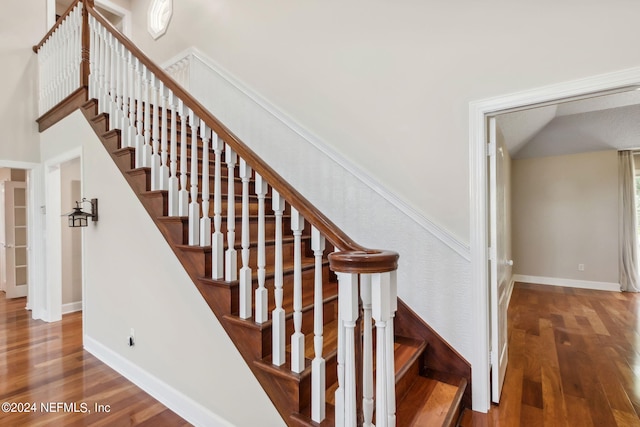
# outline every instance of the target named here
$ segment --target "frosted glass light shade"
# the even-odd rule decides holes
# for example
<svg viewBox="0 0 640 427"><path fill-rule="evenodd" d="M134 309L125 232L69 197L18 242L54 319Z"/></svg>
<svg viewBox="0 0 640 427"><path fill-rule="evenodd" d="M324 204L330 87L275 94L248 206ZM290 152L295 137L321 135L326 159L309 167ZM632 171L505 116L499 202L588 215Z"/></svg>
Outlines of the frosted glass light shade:
<svg viewBox="0 0 640 427"><path fill-rule="evenodd" d="M151 36L156 39L163 35L166 31L172 16L173 10L173 0L152 0L148 10L148 31Z"/></svg>

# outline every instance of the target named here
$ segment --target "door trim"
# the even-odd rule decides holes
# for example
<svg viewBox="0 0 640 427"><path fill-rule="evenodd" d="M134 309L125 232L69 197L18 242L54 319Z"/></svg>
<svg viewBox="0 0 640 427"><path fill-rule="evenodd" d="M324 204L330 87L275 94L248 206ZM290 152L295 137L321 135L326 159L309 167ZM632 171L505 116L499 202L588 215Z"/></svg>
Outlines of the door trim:
<svg viewBox="0 0 640 427"><path fill-rule="evenodd" d="M495 115L511 110L525 109L545 103L559 103L570 98L591 96L605 91L630 90L640 87L640 67L619 71L533 89L469 102L469 156L470 230L472 297L472 314L474 321L472 337L472 346L475 350L470 360L472 367L472 382L473 410L486 413L490 406L490 362L489 357L490 341L489 294L487 253L488 243L487 223L488 195L488 176L485 146L488 124L487 117Z"/></svg>

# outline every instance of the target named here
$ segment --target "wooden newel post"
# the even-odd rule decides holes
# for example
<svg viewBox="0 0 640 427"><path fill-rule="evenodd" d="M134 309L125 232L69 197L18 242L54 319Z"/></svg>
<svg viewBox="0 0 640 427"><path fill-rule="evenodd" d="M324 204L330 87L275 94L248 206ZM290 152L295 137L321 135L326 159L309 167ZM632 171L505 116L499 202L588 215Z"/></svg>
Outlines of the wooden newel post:
<svg viewBox="0 0 640 427"><path fill-rule="evenodd" d="M397 306L396 272L397 268L398 254L390 251L362 250L335 252L329 255L330 267L337 275L339 280L338 345L337 367L339 385L335 395L336 427L373 426L374 403L376 416L375 425L379 427L396 427L395 416L396 409L393 327L393 319ZM371 321L375 319L376 333L375 358L371 333ZM375 369L376 387L374 400L373 379L374 372L373 363L374 357L377 365Z"/></svg>
<svg viewBox="0 0 640 427"><path fill-rule="evenodd" d="M80 87L89 87L90 62L90 38L89 15L88 8L94 8L94 0L84 0L84 6L82 9L82 26L81 49L80 83Z"/></svg>

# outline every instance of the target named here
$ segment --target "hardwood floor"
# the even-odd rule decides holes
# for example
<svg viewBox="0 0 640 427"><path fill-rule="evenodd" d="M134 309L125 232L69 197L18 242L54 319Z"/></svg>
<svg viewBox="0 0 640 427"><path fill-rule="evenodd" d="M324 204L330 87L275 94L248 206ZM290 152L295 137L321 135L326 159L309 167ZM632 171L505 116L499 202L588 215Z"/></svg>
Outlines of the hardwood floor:
<svg viewBox="0 0 640 427"><path fill-rule="evenodd" d="M26 299L6 300L3 292L0 292L0 405L0 425L9 426L188 426L188 423L90 354L82 349L82 321L80 312L64 315L62 321L53 324L32 320L28 311L24 309Z"/></svg>
<svg viewBox="0 0 640 427"><path fill-rule="evenodd" d="M640 426L640 300L640 294L596 291L517 283L514 289L508 312L509 340L509 360L501 403L493 406L487 415L468 411L464 415L460 426L592 426L596 427L615 426Z"/></svg>

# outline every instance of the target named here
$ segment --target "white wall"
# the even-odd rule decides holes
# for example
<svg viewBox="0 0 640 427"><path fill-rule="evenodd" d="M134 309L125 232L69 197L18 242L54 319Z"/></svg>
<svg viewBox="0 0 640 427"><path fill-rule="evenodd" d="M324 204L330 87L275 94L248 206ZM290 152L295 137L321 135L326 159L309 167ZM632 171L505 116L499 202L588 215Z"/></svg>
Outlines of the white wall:
<svg viewBox="0 0 640 427"><path fill-rule="evenodd" d="M618 260L618 171L616 150L573 155L513 160L513 188L514 274L597 282L619 283ZM584 271L578 271L578 264L584 264Z"/></svg>
<svg viewBox="0 0 640 427"><path fill-rule="evenodd" d="M470 101L639 65L640 57L635 46L639 31L634 18L640 13L640 4L621 0L606 2L555 1L547 0L524 4L501 0L479 3L471 0L452 2L407 0L400 4L381 0L341 2L281 0L277 2L208 0L174 0L174 13L167 34L154 43L146 32L146 12L150 0L133 2L134 25L133 38L153 59L162 62L186 47L197 46L236 76L366 171L421 212L468 244L469 238L468 105Z"/></svg>
<svg viewBox="0 0 640 427"><path fill-rule="evenodd" d="M32 162L39 162L37 125L35 121L38 117L37 100L37 58L31 48L46 34L46 18L45 5L42 0L25 0L21 1L3 3L0 18L0 26L2 33L0 40L0 94L0 128L2 132L0 139L0 159L5 160Z"/></svg>
<svg viewBox="0 0 640 427"><path fill-rule="evenodd" d="M114 360L134 365L136 369L162 382L187 399L235 425L283 425L281 418L163 238L80 112L76 112L41 135L43 159L47 160L82 145L84 177L82 177L84 197L100 199L100 220L84 229L85 271L84 305L85 315L85 345L89 342L96 348L100 348ZM135 331L136 345L130 349L125 343L132 327Z"/></svg>

